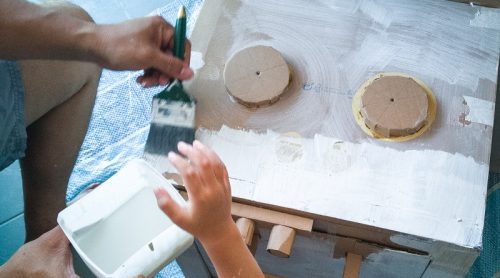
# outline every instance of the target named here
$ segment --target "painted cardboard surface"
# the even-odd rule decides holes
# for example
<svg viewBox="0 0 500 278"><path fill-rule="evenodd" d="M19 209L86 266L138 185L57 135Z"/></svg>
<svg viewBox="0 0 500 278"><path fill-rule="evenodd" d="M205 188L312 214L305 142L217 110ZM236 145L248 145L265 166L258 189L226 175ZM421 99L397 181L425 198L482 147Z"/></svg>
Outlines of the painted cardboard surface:
<svg viewBox="0 0 500 278"><path fill-rule="evenodd" d="M476 256L481 245L492 131L491 104L495 102L500 38L500 31L491 19L500 16L495 10L445 1L318 1L305 9L303 1L240 1L206 0L192 34L193 49L203 55L204 66L198 70L196 78L185 86L198 100L197 123L199 127L197 138L217 151L228 167L234 196L254 202L273 205L401 233L406 236L390 237L400 245L427 250L434 259L429 266L429 258L397 252L379 252L360 273L378 273L387 270L394 276L404 272L408 265L418 268L422 272L412 271L418 278L425 269L451 276L464 275ZM361 84L370 77L381 72L402 72L420 79L432 89L439 104L437 117L433 125L423 136L411 141L397 143L380 141L368 137L358 128L351 112L352 97ZM268 45L277 49L294 69L294 78L287 93L274 105L256 110L248 109L234 102L227 96L222 76L225 61L238 50L252 45ZM396 267L384 268L388 261L407 260ZM277 266L280 274L289 274L288 266ZM474 98L470 107L464 103L465 96ZM303 137L282 136L291 130ZM294 261L299 265L309 260L305 257ZM301 244L300 236L294 245Z"/></svg>
<svg viewBox="0 0 500 278"><path fill-rule="evenodd" d="M459 121L464 94L491 102L495 100L495 93L500 40L500 30L472 25L469 20L476 18L476 12L481 9L483 14L491 9L446 1L318 1L304 9L302 1L277 1L257 3L246 1L227 2L222 0L208 0L201 10L199 18L191 36L194 50L203 54L204 66L198 71L195 79L188 86L190 91L198 100L197 122L199 126L218 131L223 124L233 128L246 128L260 131L268 129L281 133L293 131L310 138L316 133L352 142L365 141L401 150L421 149L432 149L471 156L480 163L488 164L492 128L473 124L465 126ZM433 90L440 105L437 119L429 134L416 141L400 144L370 141L357 126L349 111L352 97L361 84L376 73L389 71L403 72L420 79ZM269 45L278 50L293 69L293 80L286 94L275 105L255 111L242 106L229 98L225 89L222 75L226 61L238 50L255 45Z"/></svg>
<svg viewBox="0 0 500 278"><path fill-rule="evenodd" d="M487 121L492 116L484 116L495 98L500 40L500 30L480 23L477 12L496 18L500 16L494 10L445 1L318 1L305 9L303 1L240 1L206 0L192 34L193 49L203 54L204 65L197 73L197 77L185 86L198 100L197 123L199 127L197 138L216 150L228 167L234 196L244 199L372 226L445 243L439 254L444 254L454 246L473 255L460 257L467 266L481 244L489 160L491 148L492 128ZM396 143L379 141L368 137L358 128L351 112L352 97L359 86L372 75L388 71L403 72L421 80L432 89L439 104L439 112L433 125L424 135L412 141ZM252 45L268 45L277 49L294 69L294 78L287 93L275 105L257 110L248 109L230 100L226 92L222 76L225 61L238 50ZM467 113L479 122L463 123L464 95L480 100ZM300 134L302 138L281 135L291 131Z"/></svg>
<svg viewBox="0 0 500 278"><path fill-rule="evenodd" d="M197 138L215 150L226 164L229 173L233 196L257 202L372 226L424 238L446 242L469 248L477 248L481 246L488 166L478 163L472 158L458 153L452 154L443 151L425 150L400 151L390 148L374 145L368 142L353 143L319 135L311 139L285 136L274 132L258 133L224 127L218 131L198 129ZM176 172L165 160L160 163L165 171Z"/></svg>

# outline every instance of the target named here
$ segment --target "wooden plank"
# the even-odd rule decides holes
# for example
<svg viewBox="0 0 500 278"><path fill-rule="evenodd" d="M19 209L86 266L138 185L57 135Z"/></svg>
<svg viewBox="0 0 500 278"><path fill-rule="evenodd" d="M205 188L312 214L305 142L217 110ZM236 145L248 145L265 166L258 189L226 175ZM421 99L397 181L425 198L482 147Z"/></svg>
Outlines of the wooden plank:
<svg viewBox="0 0 500 278"><path fill-rule="evenodd" d="M235 202L232 202L231 211L232 215L236 217L242 217L263 222L270 225L281 225L293 228L300 231L307 232L311 232L313 225L313 219L276 211ZM179 190L179 192L184 199L187 200L187 194L185 191Z"/></svg>
<svg viewBox="0 0 500 278"><path fill-rule="evenodd" d="M235 216L248 218L259 221L271 224L277 224L293 228L299 230L308 232L312 232L313 221L312 219L271 210L233 202L232 204L231 213Z"/></svg>
<svg viewBox="0 0 500 278"><path fill-rule="evenodd" d="M343 278L358 278L361 264L362 258L361 256L353 253L347 253L345 266L344 269Z"/></svg>

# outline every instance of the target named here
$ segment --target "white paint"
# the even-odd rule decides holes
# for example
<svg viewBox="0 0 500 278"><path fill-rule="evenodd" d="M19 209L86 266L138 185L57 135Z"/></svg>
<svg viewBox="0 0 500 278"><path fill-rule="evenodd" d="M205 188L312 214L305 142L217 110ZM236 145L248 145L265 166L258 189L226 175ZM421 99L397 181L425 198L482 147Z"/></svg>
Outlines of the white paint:
<svg viewBox="0 0 500 278"><path fill-rule="evenodd" d="M180 254L192 244L193 237L172 223L164 213L158 208L153 191L153 187L160 186L166 189L177 202L185 204L182 198L173 187L163 177L144 161L137 159L126 164L123 169L97 188L61 212L58 217L59 224L72 244L84 261L94 273L100 277L134 277L140 274L148 276Z"/></svg>
<svg viewBox="0 0 500 278"><path fill-rule="evenodd" d="M133 196L128 202L121 206L109 216L94 224L91 229L87 229L76 237L76 242L89 259L99 265L105 273L112 273L117 270L120 265L140 248L148 244L154 237L170 227L172 223L162 212L154 208L156 204L152 190L149 188L144 188ZM143 217L137 217L137 214L143 214Z"/></svg>
<svg viewBox="0 0 500 278"><path fill-rule="evenodd" d="M359 10L367 15L373 19L373 21L380 24L385 28L389 27L392 21L390 15L387 14L391 11L385 6L380 4L375 1L364 1L360 3Z"/></svg>
<svg viewBox="0 0 500 278"><path fill-rule="evenodd" d="M417 150L399 151L374 145L365 142L358 144L318 135L311 139L303 138L289 138L294 145L292 155L299 147L302 155L293 155L294 159L283 159L282 153L275 151L281 148L286 137L271 131L264 133L236 130L224 127L220 131L198 130L197 138L215 150L226 164L232 181L233 196L331 217L375 226L421 237L449 242L466 247L480 247L481 243L484 215L488 166L476 163L471 157L432 150Z"/></svg>
<svg viewBox="0 0 500 278"><path fill-rule="evenodd" d="M203 60L203 54L200 52L196 51L192 51L191 53L190 60L190 66L194 71L201 69L205 64Z"/></svg>
<svg viewBox="0 0 500 278"><path fill-rule="evenodd" d="M299 0L273 0L253 1L205 0L192 36L193 50L203 52L205 64L187 89L198 100L197 113L198 125L221 132L200 130L197 137L217 149L228 166L234 195L249 200L298 209L324 216L349 220L412 235L421 242L423 238L453 242L442 249L460 248L466 253L454 256L430 253L435 262L441 256L451 259L435 267L451 273L455 267L471 266L462 259L470 259L481 243L491 138L491 129L479 124L471 124L465 128L456 120L463 108L462 95L491 100L495 99L500 39L499 30L469 24L477 9L447 1L421 0L364 0L342 1L320 0L310 6ZM366 79L382 71L404 72L422 80L432 89L438 100L438 118L430 131L416 140L402 143L387 143L368 139L355 125L351 111L351 96ZM290 91L274 105L265 109L248 110L230 101L220 75L228 58L236 51L252 45L270 45L280 51L293 69ZM294 130L307 138L290 140L278 134ZM275 132L248 133L228 129L223 126Z"/></svg>
<svg viewBox="0 0 500 278"><path fill-rule="evenodd" d="M223 125L261 130L268 129L281 132L293 130L309 138L316 133L353 142L365 141L365 136L353 123L351 108L352 95L364 81L375 74L385 71L400 71L421 79L432 89L438 100L438 117L433 129L421 139L395 146L396 149L431 149L470 156L480 163L488 163L490 150L485 150L485 143L491 136L491 130L475 124L459 130L458 111L462 108L461 99L463 94L492 101L495 94L500 44L500 32L495 29L471 26L468 21L474 16L475 8L446 1L422 0L388 0L318 1L304 9L304 2L296 0L263 1L257 2L249 1L205 0L192 36L193 50L202 53L205 65L187 85L187 89L197 100L197 125L217 130ZM222 75L226 61L236 51L254 45L269 45L280 51L293 70L292 81L289 91L271 107L251 111L231 101L224 86Z"/></svg>
<svg viewBox="0 0 500 278"><path fill-rule="evenodd" d="M498 30L500 30L500 10L491 8L483 7L479 7L473 19L470 20L470 25L475 27L488 28Z"/></svg>
<svg viewBox="0 0 500 278"><path fill-rule="evenodd" d="M354 1L348 9L339 10L343 4L337 2L320 5L310 5L304 10L302 1L289 1L266 3L243 1L240 8L233 13L229 8L222 8L222 16L231 22L231 34L216 34L211 38L223 41L230 36L228 55L251 45L272 45L288 57L293 64L307 70L306 77L340 92L356 88L368 78L367 74L397 68L413 74L425 81L439 79L468 88L477 88L478 77L496 82L497 63L494 59L487 61L477 55L498 56L498 47L480 47L484 54L470 55L477 49L468 44L470 40L479 40L476 26L492 28L500 19L500 13L494 9L483 8L470 25L463 24L465 12L461 9L452 8L444 3L437 3L429 1L394 1ZM485 32L491 45L497 46L500 41L497 32ZM264 33L269 39L249 39L249 33ZM449 32L456 34L466 34L467 40L460 36L450 37ZM431 10L439 10L439 16L430 13ZM442 28L437 26L453 26L453 30ZM338 9L334 17L331 9ZM314 13L314 21L309 17ZM433 20L436 24L431 24L428 20ZM353 48L344 48L347 44ZM424 20L431 15L432 19Z"/></svg>
<svg viewBox="0 0 500 278"><path fill-rule="evenodd" d="M495 104L494 102L488 101L470 96L464 96L463 97L466 103L470 110L468 114L465 118L466 121L487 125L493 127L494 120Z"/></svg>

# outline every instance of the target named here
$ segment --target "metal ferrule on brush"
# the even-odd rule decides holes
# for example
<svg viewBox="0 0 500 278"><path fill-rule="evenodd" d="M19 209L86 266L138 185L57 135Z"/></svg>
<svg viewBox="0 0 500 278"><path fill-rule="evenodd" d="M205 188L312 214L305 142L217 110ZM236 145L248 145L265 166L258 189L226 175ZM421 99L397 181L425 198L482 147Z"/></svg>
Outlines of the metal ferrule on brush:
<svg viewBox="0 0 500 278"><path fill-rule="evenodd" d="M154 98L152 105L152 123L157 124L163 125L184 127L188 128L192 128L195 124L195 110L196 106L194 102L187 102L172 100L167 100L158 98Z"/></svg>

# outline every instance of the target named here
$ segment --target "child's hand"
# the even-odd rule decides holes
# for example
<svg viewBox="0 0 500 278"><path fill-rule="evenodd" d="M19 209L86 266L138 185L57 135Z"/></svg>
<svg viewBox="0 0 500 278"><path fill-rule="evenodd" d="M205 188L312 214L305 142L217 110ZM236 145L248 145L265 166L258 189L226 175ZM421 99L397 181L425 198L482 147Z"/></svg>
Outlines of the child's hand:
<svg viewBox="0 0 500 278"><path fill-rule="evenodd" d="M187 157L187 160L172 152L168 154L169 160L176 168L183 179L189 198L188 205L184 208L175 202L165 190L159 188L155 190L158 205L168 216L175 224L194 235L203 243L213 243L223 235L231 225L234 225L230 212L231 206L231 194L227 171L225 166L218 156L211 150L198 141L195 141L192 146L182 142L178 144L179 152Z"/></svg>
<svg viewBox="0 0 500 278"><path fill-rule="evenodd" d="M215 267L218 277L265 277L244 242L231 216L231 194L227 171L224 165L215 153L196 140L192 146L182 143L178 144L179 152L187 157L188 161L177 154L169 153L169 159L181 175L189 197L188 206L182 207L176 203L164 189L155 189L158 205L170 218L173 222L199 239Z"/></svg>

